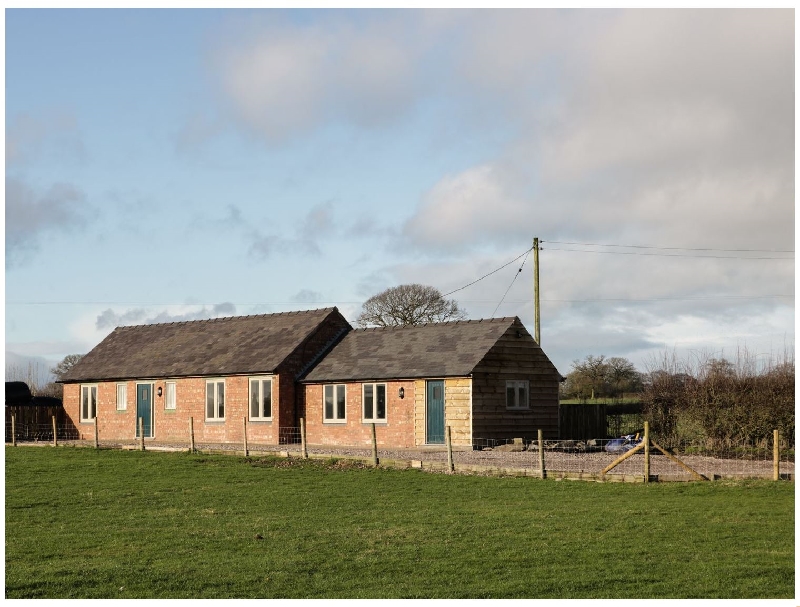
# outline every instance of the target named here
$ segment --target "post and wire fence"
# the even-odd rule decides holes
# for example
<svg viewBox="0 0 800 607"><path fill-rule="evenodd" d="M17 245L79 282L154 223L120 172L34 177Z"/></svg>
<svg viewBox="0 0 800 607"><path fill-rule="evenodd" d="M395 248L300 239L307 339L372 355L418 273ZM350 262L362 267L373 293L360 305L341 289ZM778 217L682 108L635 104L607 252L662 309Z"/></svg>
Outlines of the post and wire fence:
<svg viewBox="0 0 800 607"><path fill-rule="evenodd" d="M185 439L171 446L194 452L201 448L242 453L246 455L271 454L303 458L329 457L359 460L370 466L416 467L429 470L460 473L521 475L544 478L570 478L635 482L739 478L795 479L794 445L777 430L757 441L732 443L711 447L701 442L672 444L667 450L652 438L646 423L644 435L582 440L544 439L540 429L535 436L504 439L473 437L470 444L454 444L449 425L445 430L445 442L437 448L429 445L423 450L393 448L379 443L373 426L367 444L345 446L309 445L306 436L305 420L300 419L300 426L281 428L277 446L248 441L248 422L243 418L243 440L236 444L196 444L193 419L189 418ZM6 443L14 446L27 443L51 444L88 443L96 447L125 447L119 440L105 440L96 423L83 435L71 424L60 423L54 415L48 424L21 423L12 415L6 419ZM144 427L140 428L132 448L145 449Z"/></svg>

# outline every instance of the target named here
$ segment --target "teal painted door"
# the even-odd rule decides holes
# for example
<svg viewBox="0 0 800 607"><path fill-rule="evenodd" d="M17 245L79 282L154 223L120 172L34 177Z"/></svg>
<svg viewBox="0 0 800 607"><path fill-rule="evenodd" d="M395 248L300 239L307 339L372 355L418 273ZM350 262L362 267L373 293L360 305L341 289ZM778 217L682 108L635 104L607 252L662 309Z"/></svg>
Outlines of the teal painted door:
<svg viewBox="0 0 800 607"><path fill-rule="evenodd" d="M445 444L444 392L444 381L441 380L427 381L426 400L426 444Z"/></svg>
<svg viewBox="0 0 800 607"><path fill-rule="evenodd" d="M152 385L148 384L137 384L137 408L136 431L136 437L140 438L139 429L139 418L143 418L144 437L153 437L153 413L152 390Z"/></svg>

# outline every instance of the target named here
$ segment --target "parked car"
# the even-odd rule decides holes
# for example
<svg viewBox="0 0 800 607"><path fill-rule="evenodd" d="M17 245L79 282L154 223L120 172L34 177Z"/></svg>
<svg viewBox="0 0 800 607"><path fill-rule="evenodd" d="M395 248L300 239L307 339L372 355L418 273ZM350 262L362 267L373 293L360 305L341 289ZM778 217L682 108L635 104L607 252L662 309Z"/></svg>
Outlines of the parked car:
<svg viewBox="0 0 800 607"><path fill-rule="evenodd" d="M620 454L625 453L635 448L640 445L643 439L639 433L634 434L624 435L618 438L612 439L608 442L605 448L606 452Z"/></svg>

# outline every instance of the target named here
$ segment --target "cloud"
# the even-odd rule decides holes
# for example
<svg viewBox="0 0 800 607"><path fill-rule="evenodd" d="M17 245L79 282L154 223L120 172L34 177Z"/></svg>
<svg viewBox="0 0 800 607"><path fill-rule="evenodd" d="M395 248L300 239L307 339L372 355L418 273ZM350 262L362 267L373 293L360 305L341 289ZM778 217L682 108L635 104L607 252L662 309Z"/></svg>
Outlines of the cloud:
<svg viewBox="0 0 800 607"><path fill-rule="evenodd" d="M226 31L221 33L211 55L211 65L234 114L241 122L269 142L283 142L293 135L306 133L330 120L343 120L359 125L370 126L387 122L408 111L418 97L417 60L424 52L425 40L417 36L414 45L409 45L409 34L422 33L418 28L415 14L394 13L391 19L373 18L363 25L329 14L324 25L312 23L280 22L232 23Z"/></svg>
<svg viewBox="0 0 800 607"><path fill-rule="evenodd" d="M41 161L51 162L55 160L60 162L73 163L85 160L86 152L76 117L73 113L67 111L52 110L35 113L20 113L11 117L7 126L6 137L6 165L35 163Z"/></svg>
<svg viewBox="0 0 800 607"><path fill-rule="evenodd" d="M72 184L64 183L53 184L44 194L38 194L29 186L21 180L7 176L6 183L5 217L6 223L6 267L15 267L23 264L38 250L41 240L50 234L71 233L74 229L84 227L88 222L88 207L84 192Z"/></svg>
<svg viewBox="0 0 800 607"><path fill-rule="evenodd" d="M290 300L294 302L307 304L310 303L317 303L322 301L323 297L322 293L315 291L307 289L302 289L291 297Z"/></svg>
<svg viewBox="0 0 800 607"><path fill-rule="evenodd" d="M335 205L331 200L314 206L301 218L297 221L295 227L287 232L294 235L289 237L273 232L266 233L252 228L250 223L239 215L235 218L242 226L250 243L248 253L251 258L260 261L268 260L275 252L292 255L297 254L314 257L321 256L320 241L330 239L338 233L338 229L334 211Z"/></svg>
<svg viewBox="0 0 800 607"><path fill-rule="evenodd" d="M184 312L176 312L165 310L154 314L143 308L138 308L119 313L109 308L98 315L95 322L95 330L104 331L119 326L139 324L148 324L182 322L236 315L236 306L228 301L209 307L204 306L198 310L192 310Z"/></svg>

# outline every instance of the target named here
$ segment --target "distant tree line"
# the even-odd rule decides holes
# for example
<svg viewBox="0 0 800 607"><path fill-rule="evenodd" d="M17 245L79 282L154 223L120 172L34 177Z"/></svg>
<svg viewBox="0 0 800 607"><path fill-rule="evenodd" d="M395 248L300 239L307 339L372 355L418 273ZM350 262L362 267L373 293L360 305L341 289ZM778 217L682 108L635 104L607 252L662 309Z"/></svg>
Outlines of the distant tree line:
<svg viewBox="0 0 800 607"><path fill-rule="evenodd" d="M630 395L641 392L643 385L641 373L637 371L633 363L625 358L617 357L607 358L603 355L598 356L590 355L581 361L575 360L572 364L572 371L567 374L565 382L561 384L561 399L593 400L599 398L623 398L626 394Z"/></svg>

